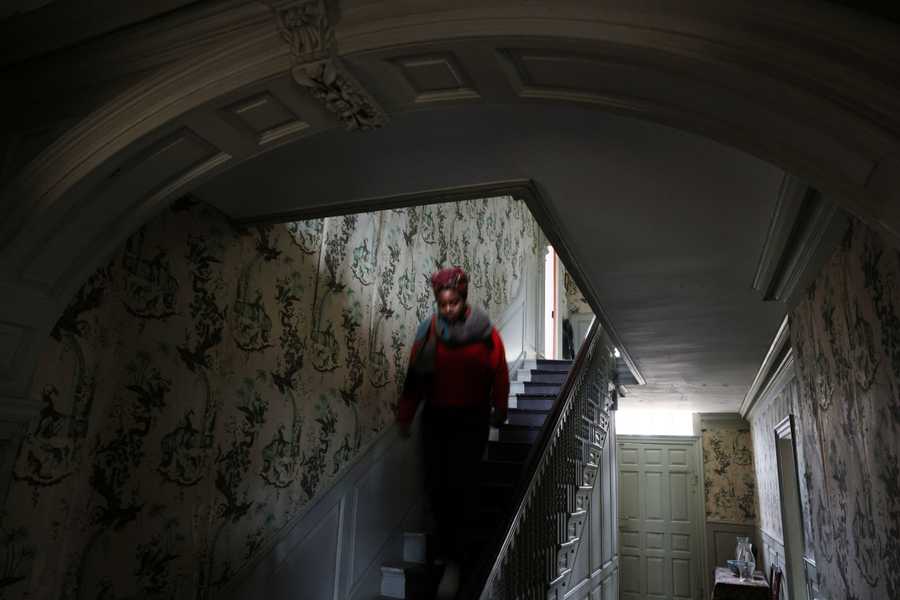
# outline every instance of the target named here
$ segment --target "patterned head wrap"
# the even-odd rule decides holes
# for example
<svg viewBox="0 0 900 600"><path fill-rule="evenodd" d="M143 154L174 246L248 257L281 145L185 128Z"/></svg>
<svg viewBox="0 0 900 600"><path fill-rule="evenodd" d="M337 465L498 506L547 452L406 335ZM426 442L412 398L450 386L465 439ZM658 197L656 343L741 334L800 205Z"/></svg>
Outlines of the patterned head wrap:
<svg viewBox="0 0 900 600"><path fill-rule="evenodd" d="M449 267L435 272L431 277L431 284L435 297L442 289L454 289L464 300L467 298L468 286L468 276L462 268L458 267Z"/></svg>

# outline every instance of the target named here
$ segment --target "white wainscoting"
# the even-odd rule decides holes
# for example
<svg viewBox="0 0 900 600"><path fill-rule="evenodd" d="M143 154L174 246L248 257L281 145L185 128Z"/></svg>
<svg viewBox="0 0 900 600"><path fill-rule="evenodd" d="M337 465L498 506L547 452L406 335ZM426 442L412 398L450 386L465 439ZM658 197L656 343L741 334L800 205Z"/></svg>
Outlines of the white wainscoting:
<svg viewBox="0 0 900 600"><path fill-rule="evenodd" d="M543 290L543 278L540 260L525 261L521 268L518 285L506 310L501 315L494 315L494 324L503 342L511 375L515 372L526 359L536 357L541 328L541 320L540 309Z"/></svg>
<svg viewBox="0 0 900 600"><path fill-rule="evenodd" d="M719 566L726 566L726 561L735 558L737 536L744 536L750 538L752 544L757 551L758 561L757 568L762 570L763 550L759 543L759 539L756 535L755 525L739 524L723 521L707 520L705 526L706 545L707 551L706 561L707 569L705 582L709 587L704 589L712 590L715 568Z"/></svg>
<svg viewBox="0 0 900 600"><path fill-rule="evenodd" d="M583 531L583 538L579 547L569 585L569 592L565 595L566 600L618 600L618 470L616 454L615 418L610 420L610 430L603 450L599 476L595 481L591 501L591 507Z"/></svg>
<svg viewBox="0 0 900 600"><path fill-rule="evenodd" d="M761 540L761 550L759 554L759 560L758 568L764 571L768 578L770 566L774 564L786 572L785 554L783 541L767 533L761 529L757 529L758 539ZM781 597L782 600L789 600L789 586L782 584Z"/></svg>
<svg viewBox="0 0 900 600"><path fill-rule="evenodd" d="M337 483L281 532L277 533L275 542L259 561L235 578L236 582L223 596L232 600L297 600L371 600L379 595L381 566L385 561L402 560L402 535L404 531L422 531L424 493L421 478L421 444L417 419L410 439L401 438L394 427L384 432Z"/></svg>

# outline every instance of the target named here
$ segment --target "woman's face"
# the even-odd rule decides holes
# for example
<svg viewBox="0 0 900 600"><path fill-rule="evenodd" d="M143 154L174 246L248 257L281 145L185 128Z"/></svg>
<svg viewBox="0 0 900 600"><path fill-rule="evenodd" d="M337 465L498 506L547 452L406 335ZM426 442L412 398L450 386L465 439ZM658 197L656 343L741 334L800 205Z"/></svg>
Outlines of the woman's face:
<svg viewBox="0 0 900 600"><path fill-rule="evenodd" d="M457 321L463 314L465 307L465 301L455 289L447 288L438 292L437 297L437 302L439 314L448 321L453 322Z"/></svg>

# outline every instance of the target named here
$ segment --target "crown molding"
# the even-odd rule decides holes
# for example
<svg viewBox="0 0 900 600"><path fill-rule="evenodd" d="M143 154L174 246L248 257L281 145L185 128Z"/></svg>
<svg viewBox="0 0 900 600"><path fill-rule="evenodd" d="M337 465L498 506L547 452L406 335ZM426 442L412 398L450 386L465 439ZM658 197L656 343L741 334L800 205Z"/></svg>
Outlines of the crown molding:
<svg viewBox="0 0 900 600"><path fill-rule="evenodd" d="M846 214L817 191L796 177L786 173L783 179L776 204L759 259L752 287L762 294L763 300L790 303L814 276L825 259L830 255L847 226Z"/></svg>
<svg viewBox="0 0 900 600"><path fill-rule="evenodd" d="M731 423L740 423L747 426L747 423L743 416L739 413L733 412L718 412L716 413L698 413L701 421L701 425L709 423L722 423L726 422Z"/></svg>
<svg viewBox="0 0 900 600"><path fill-rule="evenodd" d="M739 409L740 416L746 419L761 398L765 396L772 384L793 360L790 337L790 327L789 316L785 316L749 389L743 400Z"/></svg>

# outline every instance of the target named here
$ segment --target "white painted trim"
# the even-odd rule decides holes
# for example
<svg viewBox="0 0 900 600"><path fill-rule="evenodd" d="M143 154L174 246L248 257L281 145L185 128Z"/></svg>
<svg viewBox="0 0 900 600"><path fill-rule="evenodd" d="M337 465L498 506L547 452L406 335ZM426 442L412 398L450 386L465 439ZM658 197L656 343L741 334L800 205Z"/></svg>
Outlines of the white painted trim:
<svg viewBox="0 0 900 600"><path fill-rule="evenodd" d="M348 600L365 597L377 591L381 564L386 561L402 559L402 535L404 531L421 529L424 496L415 471L401 474L410 480L417 493L392 500L403 504L396 513L403 514L386 530L376 532L366 531L368 535L380 535L384 540L357 577L354 569L358 554L359 517L360 500L357 485L364 480L378 464L389 458L415 463L421 452L417 418L410 439L400 438L396 427L391 426L360 452L351 467L325 491L309 502L306 508L271 537L257 557L238 571L222 592L223 597L231 600L252 599L274 578L291 576L283 568L292 554L300 549L306 540L315 534L326 517L338 510L337 547L334 566L334 586L330 594L331 600Z"/></svg>
<svg viewBox="0 0 900 600"><path fill-rule="evenodd" d="M780 369L787 353L790 349L790 326L789 315L786 315L783 320L743 400L739 409L740 415L746 419L759 399L764 396L764 388L774 375L776 371Z"/></svg>

